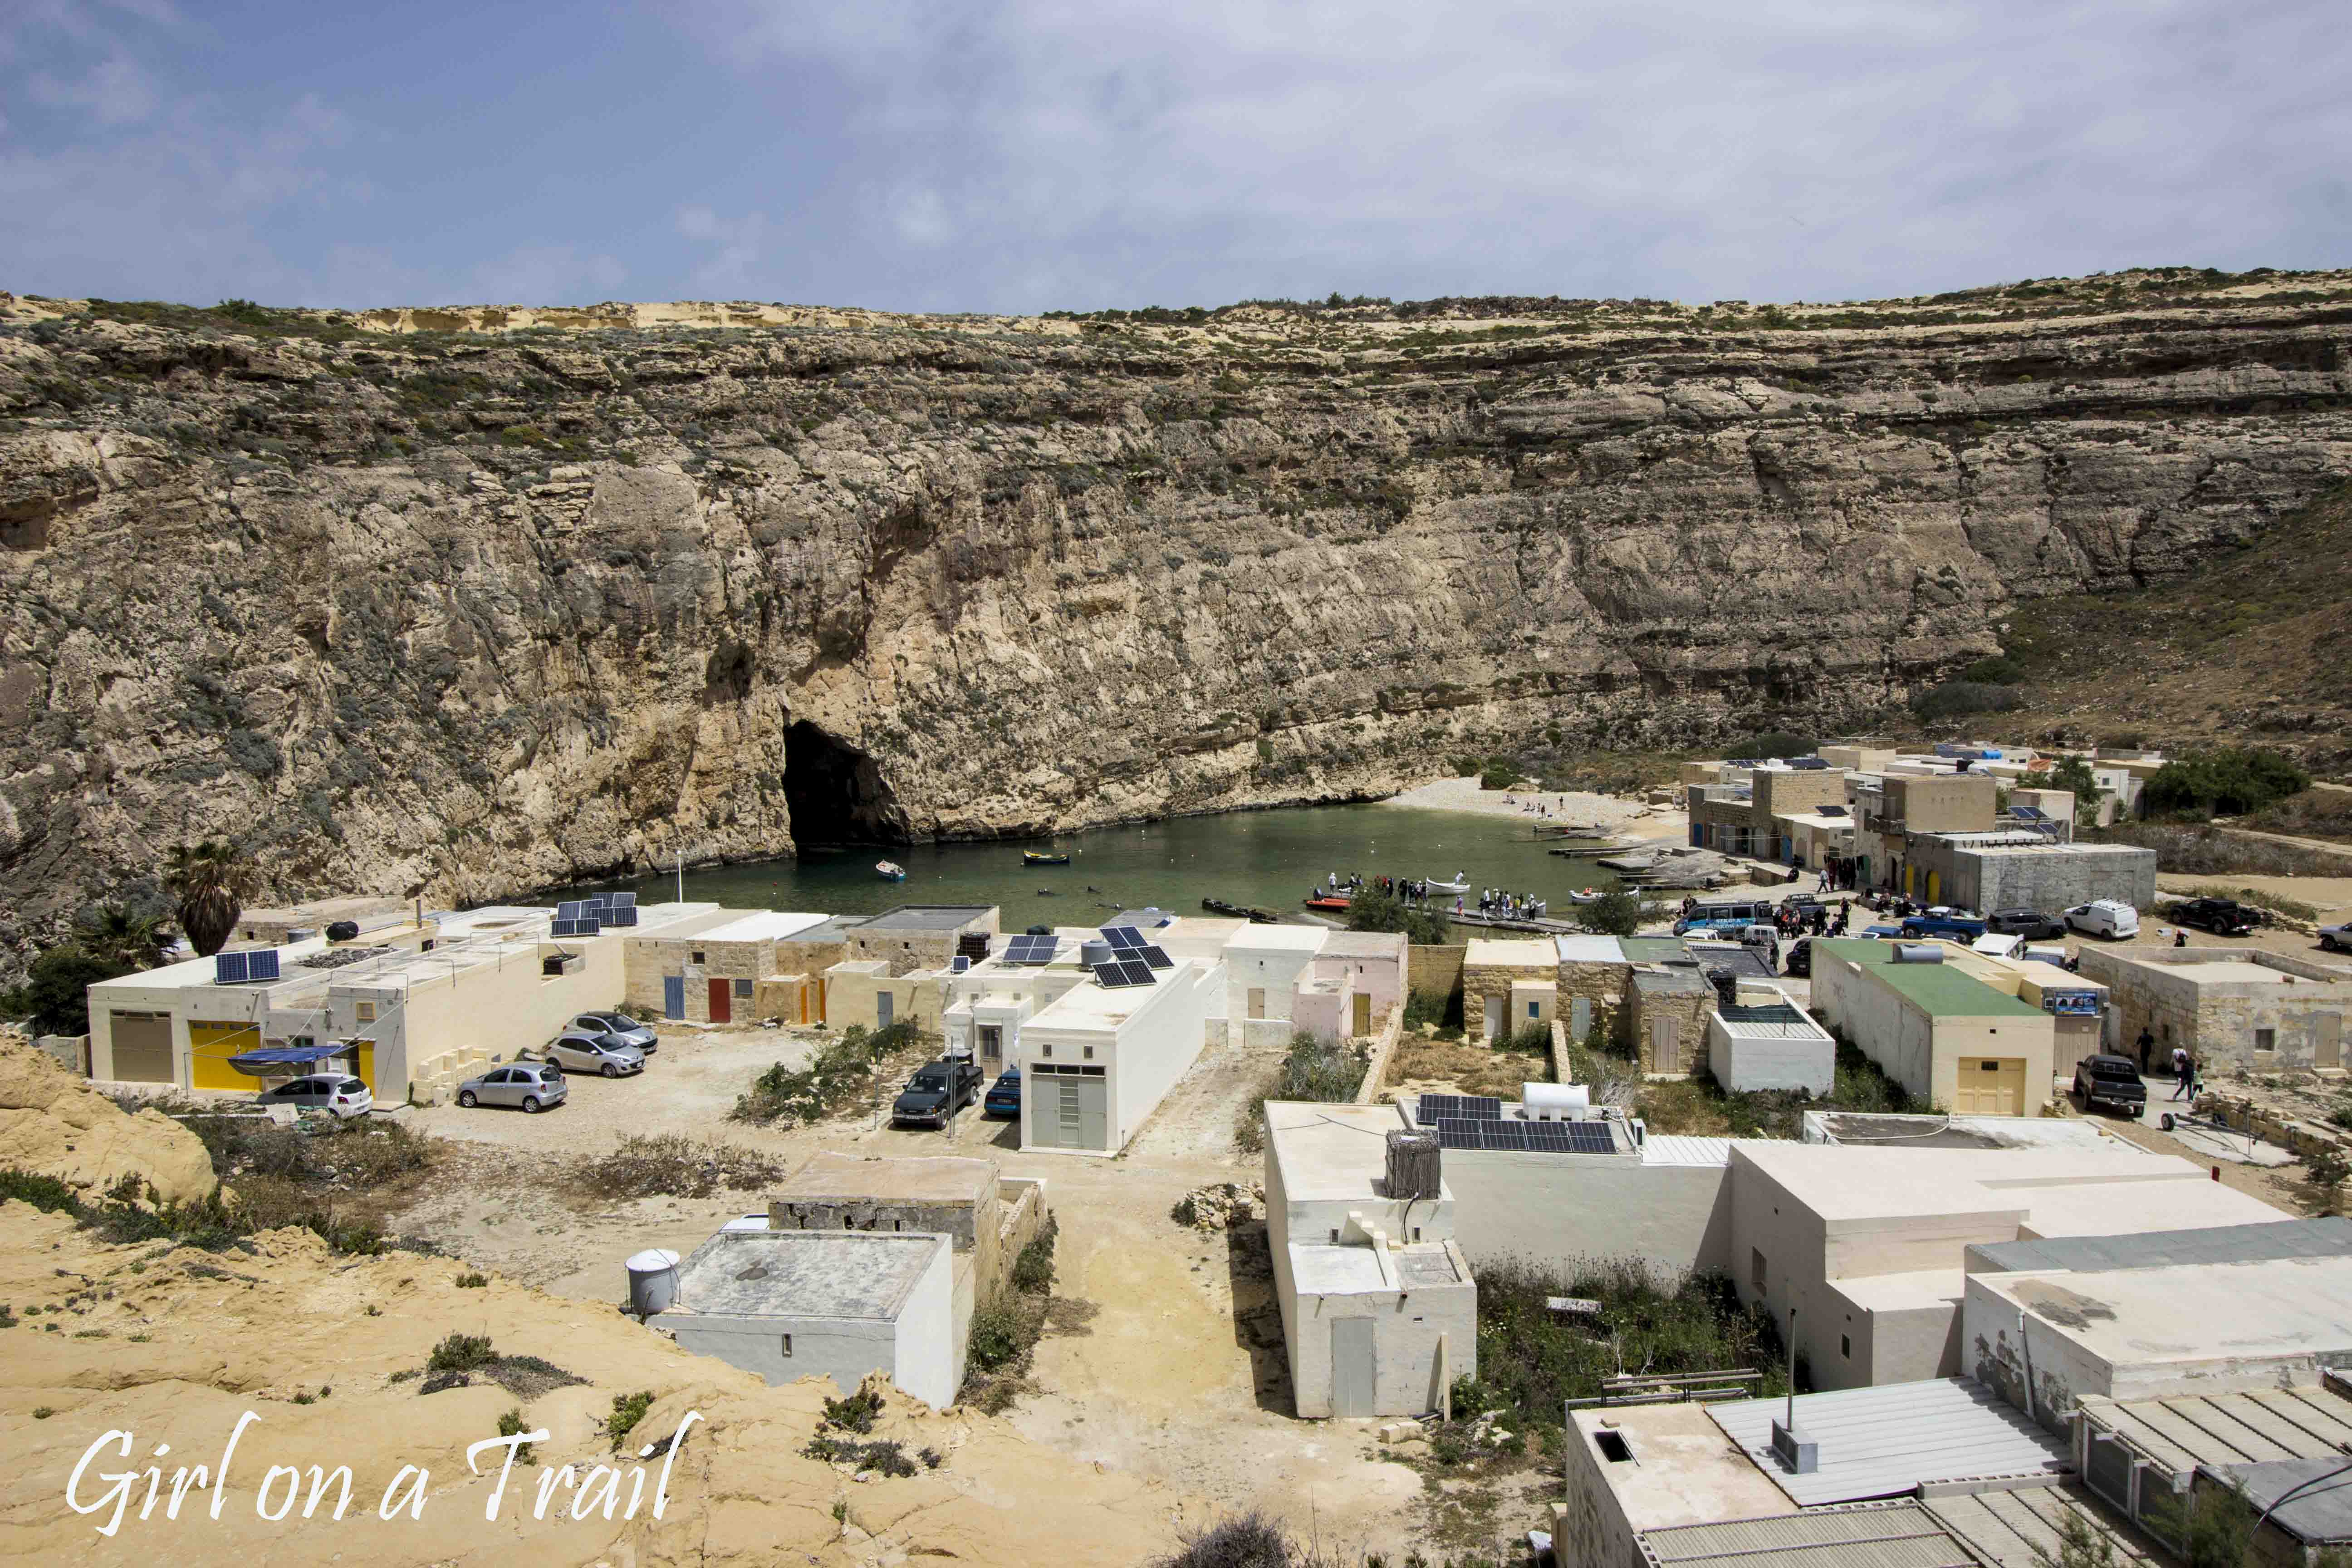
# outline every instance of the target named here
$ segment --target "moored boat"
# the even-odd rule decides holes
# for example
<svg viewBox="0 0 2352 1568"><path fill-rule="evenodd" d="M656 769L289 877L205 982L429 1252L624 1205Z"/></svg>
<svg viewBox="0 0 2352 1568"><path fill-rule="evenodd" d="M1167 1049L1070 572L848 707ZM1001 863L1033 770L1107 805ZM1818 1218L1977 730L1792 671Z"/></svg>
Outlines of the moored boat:
<svg viewBox="0 0 2352 1568"><path fill-rule="evenodd" d="M1343 913L1351 908L1351 900L1348 897L1331 893L1317 893L1305 899L1305 908L1315 911Z"/></svg>
<svg viewBox="0 0 2352 1568"><path fill-rule="evenodd" d="M1070 856L1066 853L1053 853L1024 850L1023 856L1024 866L1065 866L1070 864Z"/></svg>
<svg viewBox="0 0 2352 1568"><path fill-rule="evenodd" d="M877 863L875 868L879 876L884 879L895 882L905 880L907 874L906 869L899 864L886 859Z"/></svg>

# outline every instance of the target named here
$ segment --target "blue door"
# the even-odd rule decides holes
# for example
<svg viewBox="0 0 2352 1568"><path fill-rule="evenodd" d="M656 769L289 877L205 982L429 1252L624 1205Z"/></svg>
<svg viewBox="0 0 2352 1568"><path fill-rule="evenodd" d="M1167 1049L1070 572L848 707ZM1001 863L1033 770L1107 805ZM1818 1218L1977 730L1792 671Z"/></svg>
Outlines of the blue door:
<svg viewBox="0 0 2352 1568"><path fill-rule="evenodd" d="M685 979L683 975L664 976L664 1001L665 1017L673 1020L682 1020L685 1016Z"/></svg>

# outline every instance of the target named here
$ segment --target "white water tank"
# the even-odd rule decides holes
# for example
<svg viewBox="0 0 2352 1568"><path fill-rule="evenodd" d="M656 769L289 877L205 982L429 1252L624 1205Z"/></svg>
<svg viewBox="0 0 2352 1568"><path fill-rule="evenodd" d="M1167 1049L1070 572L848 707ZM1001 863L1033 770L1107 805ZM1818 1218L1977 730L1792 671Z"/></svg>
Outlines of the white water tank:
<svg viewBox="0 0 2352 1568"><path fill-rule="evenodd" d="M1546 1083L1522 1083L1522 1103L1527 1118L1541 1121L1571 1121L1584 1119L1590 1109L1589 1089L1585 1085Z"/></svg>
<svg viewBox="0 0 2352 1568"><path fill-rule="evenodd" d="M659 1313L674 1303L677 1295L678 1254L656 1247L629 1257L625 1265L629 1278L629 1312L641 1318Z"/></svg>

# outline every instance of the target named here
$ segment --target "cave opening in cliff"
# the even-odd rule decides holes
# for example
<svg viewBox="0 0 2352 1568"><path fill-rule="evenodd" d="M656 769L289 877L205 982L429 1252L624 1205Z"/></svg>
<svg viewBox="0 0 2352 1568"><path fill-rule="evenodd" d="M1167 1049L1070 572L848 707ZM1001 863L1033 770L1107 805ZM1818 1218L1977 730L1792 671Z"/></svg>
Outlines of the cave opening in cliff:
<svg viewBox="0 0 2352 1568"><path fill-rule="evenodd" d="M873 758L808 721L793 722L786 731L783 784L795 847L803 850L815 847L908 842L905 814Z"/></svg>

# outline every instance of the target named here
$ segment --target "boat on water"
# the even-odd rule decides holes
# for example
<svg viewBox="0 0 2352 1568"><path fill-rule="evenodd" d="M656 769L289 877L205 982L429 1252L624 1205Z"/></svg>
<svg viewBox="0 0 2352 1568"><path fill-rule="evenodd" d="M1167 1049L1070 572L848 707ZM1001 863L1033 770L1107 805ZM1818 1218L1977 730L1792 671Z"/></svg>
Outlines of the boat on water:
<svg viewBox="0 0 2352 1568"><path fill-rule="evenodd" d="M1469 891L1469 884L1466 879L1466 872L1458 869L1453 880L1428 879L1424 880L1424 885L1431 893L1444 892L1460 893Z"/></svg>
<svg viewBox="0 0 2352 1568"><path fill-rule="evenodd" d="M1023 857L1024 866L1037 867L1047 866L1065 866L1070 864L1070 856L1066 853L1053 853L1024 850Z"/></svg>
<svg viewBox="0 0 2352 1568"><path fill-rule="evenodd" d="M1587 905L1598 902L1604 896L1600 890L1589 888L1570 891L1569 895L1570 900L1573 904Z"/></svg>
<svg viewBox="0 0 2352 1568"><path fill-rule="evenodd" d="M879 876L884 879L895 882L903 881L908 874L904 867L893 861L884 860L877 863L875 868Z"/></svg>
<svg viewBox="0 0 2352 1568"><path fill-rule="evenodd" d="M1305 900L1305 907L1311 910L1337 913L1344 913L1351 908L1351 898L1333 893L1316 893Z"/></svg>

